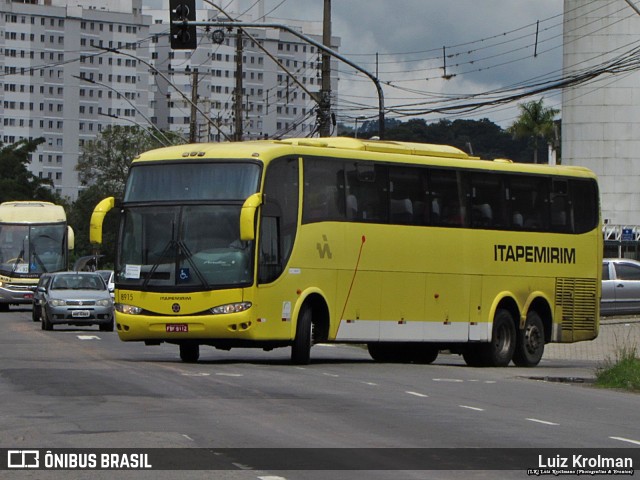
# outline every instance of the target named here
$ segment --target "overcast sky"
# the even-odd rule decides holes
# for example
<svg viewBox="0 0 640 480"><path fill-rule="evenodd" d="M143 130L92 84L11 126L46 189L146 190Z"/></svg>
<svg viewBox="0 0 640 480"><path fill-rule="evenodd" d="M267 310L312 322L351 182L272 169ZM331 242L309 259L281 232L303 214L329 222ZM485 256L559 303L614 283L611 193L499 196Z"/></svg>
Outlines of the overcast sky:
<svg viewBox="0 0 640 480"><path fill-rule="evenodd" d="M499 99L541 81L548 81L561 75L562 61L562 0L332 0L332 33L342 41L338 51L347 58L378 77L382 83L387 117L407 120L416 116L428 119L487 118L504 127L510 125L518 115L517 102L471 110L453 110L429 113L433 110L452 105ZM372 119L377 119L378 98L373 81L340 62L339 107L337 111L339 121L349 124L362 115ZM324 0L264 0L263 10L271 20L284 19L322 21ZM229 12L248 13L257 18L259 11L258 0L210 0ZM544 93L545 105L559 108L561 99L559 90ZM476 99L457 98L471 94L482 94ZM169 0L143 0L147 5ZM446 54L446 80L443 47Z"/></svg>
<svg viewBox="0 0 640 480"><path fill-rule="evenodd" d="M499 88L532 84L535 78L558 76L562 65L562 0L332 0L332 33L341 39L340 53L368 71L377 75L383 84L385 107L392 109L387 116L407 120L414 114L427 119L486 118L507 127L517 116L516 101L508 106L496 106L475 111L456 111L427 114L422 113L444 105L442 95L459 95L488 92ZM350 103L339 110L339 118L347 124L349 116L363 115L376 117L377 97L372 81L341 63L340 99ZM324 0L264 0L264 12L272 17L322 21ZM258 15L256 0L222 0L227 6ZM545 93L545 105L559 107L560 92ZM446 74L452 77L444 79L443 46L446 53ZM372 105L373 109L359 109L362 104ZM475 100L460 100L464 105ZM509 94L496 93L495 98Z"/></svg>

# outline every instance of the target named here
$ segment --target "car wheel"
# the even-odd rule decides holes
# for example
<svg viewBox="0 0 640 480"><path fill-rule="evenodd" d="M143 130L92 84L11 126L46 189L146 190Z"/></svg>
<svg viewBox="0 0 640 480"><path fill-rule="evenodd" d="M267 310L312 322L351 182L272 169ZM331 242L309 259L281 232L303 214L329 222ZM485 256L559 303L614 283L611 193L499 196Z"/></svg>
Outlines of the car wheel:
<svg viewBox="0 0 640 480"><path fill-rule="evenodd" d="M47 314L46 309L43 308L41 314L42 322L41 326L43 330L49 331L53 330L53 326L49 319Z"/></svg>
<svg viewBox="0 0 640 480"><path fill-rule="evenodd" d="M40 321L40 316L41 316L40 312L40 308L39 306L34 304L33 306L32 313L32 318L33 322L37 322Z"/></svg>
<svg viewBox="0 0 640 480"><path fill-rule="evenodd" d="M114 329L114 320L112 319L109 323L105 324L100 324L99 326L99 330L101 331L108 332L112 332Z"/></svg>

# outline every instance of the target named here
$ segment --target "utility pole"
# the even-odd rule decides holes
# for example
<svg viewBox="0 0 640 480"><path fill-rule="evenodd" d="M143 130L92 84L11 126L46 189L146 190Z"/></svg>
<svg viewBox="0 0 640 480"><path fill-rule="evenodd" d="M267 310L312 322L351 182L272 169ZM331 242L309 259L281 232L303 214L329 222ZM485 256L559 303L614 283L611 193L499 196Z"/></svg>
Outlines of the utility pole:
<svg viewBox="0 0 640 480"><path fill-rule="evenodd" d="M198 102L198 69L194 68L190 74L192 83L191 98L190 128L190 132L189 139L190 143L196 143L198 139L197 130L197 111L196 107Z"/></svg>
<svg viewBox="0 0 640 480"><path fill-rule="evenodd" d="M318 119L319 127L319 133L321 137L328 137L331 133L331 124L330 120L331 108L331 66L330 64L331 58L328 52L323 50L322 57L322 82L320 94ZM331 0L324 0L323 31L323 43L327 48L331 49Z"/></svg>
<svg viewBox="0 0 640 480"><path fill-rule="evenodd" d="M236 141L242 141L243 133L243 120L242 116L243 106L243 40L242 29L238 28L236 39L236 81L234 103L235 126L234 139Z"/></svg>

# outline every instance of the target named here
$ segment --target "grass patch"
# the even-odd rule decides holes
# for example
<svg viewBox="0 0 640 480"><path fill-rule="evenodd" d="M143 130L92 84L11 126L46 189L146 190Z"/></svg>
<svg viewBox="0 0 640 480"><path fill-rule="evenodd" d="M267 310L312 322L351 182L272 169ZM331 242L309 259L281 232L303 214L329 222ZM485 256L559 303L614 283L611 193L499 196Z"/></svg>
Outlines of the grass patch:
<svg viewBox="0 0 640 480"><path fill-rule="evenodd" d="M636 345L627 345L617 349L615 358L606 360L603 366L598 368L596 372L596 380L595 385L600 387L624 389L635 392L640 392L640 359Z"/></svg>

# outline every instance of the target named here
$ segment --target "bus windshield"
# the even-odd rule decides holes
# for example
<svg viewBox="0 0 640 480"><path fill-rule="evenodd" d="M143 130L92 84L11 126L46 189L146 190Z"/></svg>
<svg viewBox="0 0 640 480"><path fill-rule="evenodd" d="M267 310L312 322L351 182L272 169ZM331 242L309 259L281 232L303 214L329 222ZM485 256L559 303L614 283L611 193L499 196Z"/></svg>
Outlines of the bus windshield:
<svg viewBox="0 0 640 480"><path fill-rule="evenodd" d="M252 242L240 241L239 220L241 205L233 205L202 205L150 207L135 207L126 209L122 226L122 245L126 246L122 251L117 270L117 277L120 283L134 288L144 286L153 287L212 288L246 285L252 281Z"/></svg>
<svg viewBox="0 0 640 480"><path fill-rule="evenodd" d="M0 226L0 272L7 274L20 273L39 273L65 270L66 258L65 236L68 228L63 224L29 225L5 224Z"/></svg>

